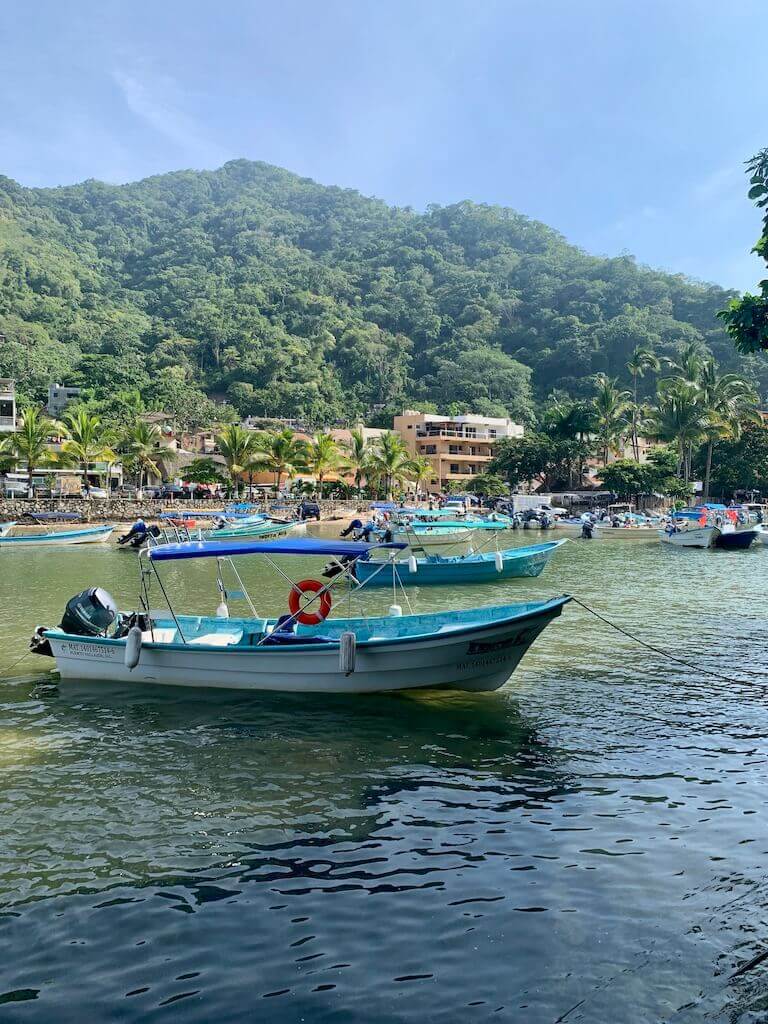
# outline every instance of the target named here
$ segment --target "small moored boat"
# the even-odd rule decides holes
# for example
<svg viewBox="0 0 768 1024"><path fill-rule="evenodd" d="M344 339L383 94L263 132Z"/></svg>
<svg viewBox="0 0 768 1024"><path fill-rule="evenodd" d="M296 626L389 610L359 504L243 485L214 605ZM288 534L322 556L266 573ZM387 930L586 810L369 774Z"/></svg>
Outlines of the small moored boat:
<svg viewBox="0 0 768 1024"><path fill-rule="evenodd" d="M24 546L36 546L71 545L106 542L115 529L112 525L87 527L81 529L37 534L25 534L17 536L5 535L0 537L0 545L4 548L14 548Z"/></svg>
<svg viewBox="0 0 768 1024"><path fill-rule="evenodd" d="M160 562L204 558L216 559L217 585L223 599L216 617L178 614L169 604L168 613L150 612L144 572L144 608L121 614L107 592L94 587L69 601L59 628L39 627L32 640L32 650L54 656L62 679L99 680L256 691L267 690L318 693L358 693L432 687L474 691L498 689L509 678L532 643L571 598L567 596L541 601L404 616L395 604L388 615L328 619L334 589L347 583L358 591L363 588L351 576L351 566L378 546L364 543L300 538L271 541L194 542L156 547L147 556L163 593L165 589L157 568ZM343 571L325 584L311 579L291 584L288 596L289 613L275 618L260 617L244 587L240 596L248 603L251 614L246 618L230 618L221 571L227 561L241 587L242 582L231 561L235 556L262 554L269 563L278 555L320 555L336 559Z"/></svg>
<svg viewBox="0 0 768 1024"><path fill-rule="evenodd" d="M710 522L708 515L695 510L680 510L671 517L665 528L657 531L659 537L662 542L673 546L691 548L711 548L720 533L719 527Z"/></svg>
<svg viewBox="0 0 768 1024"><path fill-rule="evenodd" d="M392 586L393 582L405 585L430 585L491 582L502 579L533 577L540 575L557 548L568 542L564 539L556 541L498 551L478 553L460 556L444 556L437 554L429 554L420 558L412 557L405 561L392 559L385 561L357 559L355 573L358 580L370 586Z"/></svg>

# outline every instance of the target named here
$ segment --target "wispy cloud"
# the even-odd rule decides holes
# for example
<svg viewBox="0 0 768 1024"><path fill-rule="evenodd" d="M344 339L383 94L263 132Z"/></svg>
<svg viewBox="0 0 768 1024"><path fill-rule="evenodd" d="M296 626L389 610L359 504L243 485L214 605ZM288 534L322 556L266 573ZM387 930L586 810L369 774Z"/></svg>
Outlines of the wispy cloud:
<svg viewBox="0 0 768 1024"><path fill-rule="evenodd" d="M184 109L186 97L176 81L169 75L150 72L143 68L127 70L123 67L112 70L112 77L130 111L159 134L183 150L188 157L216 163L227 159L227 154L207 136L199 122Z"/></svg>
<svg viewBox="0 0 768 1024"><path fill-rule="evenodd" d="M745 179L743 166L736 164L732 164L714 170L693 185L692 190L692 195L695 201L702 204L718 203L730 199L737 194L741 197L745 191Z"/></svg>

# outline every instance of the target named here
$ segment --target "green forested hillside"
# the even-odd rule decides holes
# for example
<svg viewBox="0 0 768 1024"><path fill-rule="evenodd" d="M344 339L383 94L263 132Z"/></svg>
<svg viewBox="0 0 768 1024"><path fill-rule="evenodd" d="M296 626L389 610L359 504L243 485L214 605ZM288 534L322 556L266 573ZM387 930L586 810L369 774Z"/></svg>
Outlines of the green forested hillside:
<svg viewBox="0 0 768 1024"><path fill-rule="evenodd" d="M414 402L528 416L538 400L555 391L586 395L595 372L626 377L626 359L639 343L669 354L694 339L709 347L725 367L745 369L765 390L768 370L735 354L714 316L734 293L637 266L631 257L597 258L570 245L556 232L509 209L462 203L417 214L342 189L323 186L269 165L239 160L213 172L180 171L120 187L92 181L57 189L27 189L0 177L0 335L0 375L15 376L25 397L42 399L51 378L92 387L100 399L137 388L146 402L168 407L192 422L206 421L213 413L209 398L230 404L241 414L303 416L319 424Z"/></svg>

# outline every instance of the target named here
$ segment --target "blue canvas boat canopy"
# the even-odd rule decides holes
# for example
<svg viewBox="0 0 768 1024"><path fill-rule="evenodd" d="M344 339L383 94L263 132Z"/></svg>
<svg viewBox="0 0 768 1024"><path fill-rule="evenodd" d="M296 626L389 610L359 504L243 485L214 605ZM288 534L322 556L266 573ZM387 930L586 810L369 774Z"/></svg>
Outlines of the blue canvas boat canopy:
<svg viewBox="0 0 768 1024"><path fill-rule="evenodd" d="M405 543L374 544L315 538L289 538L280 540L264 540L196 541L162 545L150 549L149 556L152 561L157 561L209 557L229 557L237 555L262 554L277 555L281 554L296 555L349 556L358 557L366 555L371 550L384 548L401 550L407 547Z"/></svg>
<svg viewBox="0 0 768 1024"><path fill-rule="evenodd" d="M247 518L250 514L245 512L236 512L221 510L181 510L177 511L169 511L160 513L156 518L165 520L168 519L183 520L190 519L215 518L217 517L235 519Z"/></svg>

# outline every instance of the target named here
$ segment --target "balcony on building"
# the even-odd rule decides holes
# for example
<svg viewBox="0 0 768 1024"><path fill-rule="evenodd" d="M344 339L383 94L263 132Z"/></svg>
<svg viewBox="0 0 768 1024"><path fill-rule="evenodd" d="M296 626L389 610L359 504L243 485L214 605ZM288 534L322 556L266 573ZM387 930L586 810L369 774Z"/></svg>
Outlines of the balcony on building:
<svg viewBox="0 0 768 1024"><path fill-rule="evenodd" d="M431 438L494 441L498 439L499 435L497 430L493 428L485 430L470 427L460 428L427 426L427 425L416 427L416 438Z"/></svg>
<svg viewBox="0 0 768 1024"><path fill-rule="evenodd" d="M15 380L8 378L0 378L0 433L5 433L14 432L16 427L16 409Z"/></svg>

